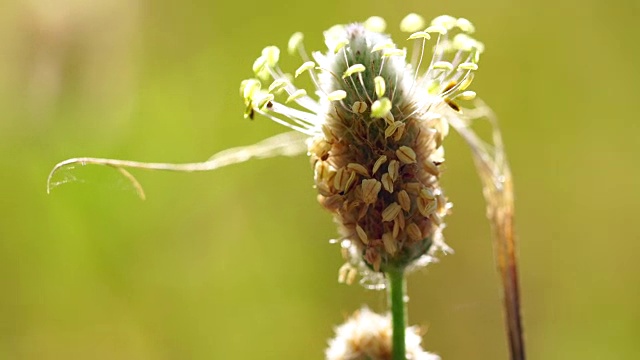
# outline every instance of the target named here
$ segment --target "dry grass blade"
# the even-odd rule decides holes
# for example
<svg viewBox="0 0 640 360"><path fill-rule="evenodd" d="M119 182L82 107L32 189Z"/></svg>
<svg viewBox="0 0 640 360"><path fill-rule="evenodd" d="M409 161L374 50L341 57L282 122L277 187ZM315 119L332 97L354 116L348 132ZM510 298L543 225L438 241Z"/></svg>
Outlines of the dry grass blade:
<svg viewBox="0 0 640 360"><path fill-rule="evenodd" d="M499 128L494 114L487 105L478 100L475 109L466 112L466 119L452 119L451 124L468 143L472 151L473 157L483 188L483 193L487 204L487 215L491 223L494 234L494 247L496 259L503 286L507 330L512 360L525 360L525 354L522 323L520 313L520 300L519 285L515 244L513 187L510 169L506 157ZM470 127L473 119L487 118L492 127L492 144L484 142Z"/></svg>
<svg viewBox="0 0 640 360"><path fill-rule="evenodd" d="M309 136L296 132L288 132L271 137L252 145L228 149L215 154L206 161L197 163L172 164L168 163L155 163L113 159L84 157L69 159L56 164L50 173L47 180L47 194L52 190L52 178L59 170L67 166L79 164L83 165L100 165L112 167L119 171L124 177L131 182L140 198L145 200L145 194L141 185L133 175L126 170L132 168L141 169L185 172L208 171L217 169L226 166L243 162L253 158L267 158L277 156L294 156L307 151L306 141Z"/></svg>

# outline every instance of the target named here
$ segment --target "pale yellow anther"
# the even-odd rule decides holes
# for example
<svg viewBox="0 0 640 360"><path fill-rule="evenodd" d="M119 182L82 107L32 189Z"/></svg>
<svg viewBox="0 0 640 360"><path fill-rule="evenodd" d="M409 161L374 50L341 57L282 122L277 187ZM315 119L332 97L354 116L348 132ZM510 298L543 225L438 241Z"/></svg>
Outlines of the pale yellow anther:
<svg viewBox="0 0 640 360"><path fill-rule="evenodd" d="M458 86L459 91L463 91L467 89L472 82L474 78L474 73L469 73L462 81Z"/></svg>
<svg viewBox="0 0 640 360"><path fill-rule="evenodd" d="M249 79L242 82L241 85L242 90L244 99L247 100L252 100L256 94L256 93L260 91L261 87L261 83L259 80L255 79Z"/></svg>
<svg viewBox="0 0 640 360"><path fill-rule="evenodd" d="M338 169L333 179L333 185L335 189L341 191L345 189L346 183L348 179L348 175L349 175L345 168L342 168Z"/></svg>
<svg viewBox="0 0 640 360"><path fill-rule="evenodd" d="M416 241L422 240L423 236L421 231L418 225L414 223L411 223L407 226L406 231L407 234L411 240Z"/></svg>
<svg viewBox="0 0 640 360"><path fill-rule="evenodd" d="M368 177L369 175L368 171L362 164L356 163L349 163L347 166L347 168L352 170L361 175L364 176Z"/></svg>
<svg viewBox="0 0 640 360"><path fill-rule="evenodd" d="M314 154L318 158L322 159L328 154L331 148L331 144L323 138L319 137L315 137L310 143L309 148L309 152Z"/></svg>
<svg viewBox="0 0 640 360"><path fill-rule="evenodd" d="M424 28L425 22L422 16L414 13L411 13L404 17L400 24L400 29L402 32L411 33L415 32L422 28Z"/></svg>
<svg viewBox="0 0 640 360"><path fill-rule="evenodd" d="M399 126L403 124L402 123L397 121L392 124L388 126L387 127L385 130L385 138L388 138L392 136L396 131Z"/></svg>
<svg viewBox="0 0 640 360"><path fill-rule="evenodd" d="M395 45L391 42L387 42L382 42L377 44L373 46L371 51L374 52L383 50L388 49L395 49Z"/></svg>
<svg viewBox="0 0 640 360"><path fill-rule="evenodd" d="M355 64L351 66L343 73L342 77L343 79L352 75L356 73L360 73L365 71L366 69L366 67L364 65L360 64Z"/></svg>
<svg viewBox="0 0 640 360"><path fill-rule="evenodd" d="M393 138L395 141L399 141L402 137L404 133L405 127L405 125L406 124L402 123L398 125L394 135L393 134Z"/></svg>
<svg viewBox="0 0 640 360"><path fill-rule="evenodd" d="M328 173L329 170L328 165L325 161L317 161L315 166L314 173L315 171L314 177L315 175L316 180L325 181L327 177Z"/></svg>
<svg viewBox="0 0 640 360"><path fill-rule="evenodd" d="M293 93L286 99L285 103L288 103L294 101L307 95L307 92L303 89L298 89Z"/></svg>
<svg viewBox="0 0 640 360"><path fill-rule="evenodd" d="M465 91L456 96L455 98L458 99L466 101L472 100L476 98L476 93L477 92L473 91L468 90L470 91Z"/></svg>
<svg viewBox="0 0 640 360"><path fill-rule="evenodd" d="M386 90L386 86L384 78L380 76L376 76L374 79L375 92L378 98L383 98Z"/></svg>
<svg viewBox="0 0 640 360"><path fill-rule="evenodd" d="M372 204L376 202L380 189L381 191L382 184L375 179L364 179L361 185L362 191L362 195L363 201L367 204Z"/></svg>
<svg viewBox="0 0 640 360"><path fill-rule="evenodd" d="M365 231L364 230L360 225L356 225L356 230L357 234L360 239L364 244L368 244L369 242L368 237Z"/></svg>
<svg viewBox="0 0 640 360"><path fill-rule="evenodd" d="M478 65L474 63L470 62L466 62L464 63L460 63L462 64L458 65L458 69L461 70L465 71L467 70L474 71L478 69Z"/></svg>
<svg viewBox="0 0 640 360"><path fill-rule="evenodd" d="M422 163L423 167L423 170L435 176L439 176L440 175L440 171L436 165L432 162L430 161L426 161Z"/></svg>
<svg viewBox="0 0 640 360"><path fill-rule="evenodd" d="M351 108L353 112L360 114L365 112L367 108L367 104L365 102L361 101L358 101L354 102Z"/></svg>
<svg viewBox="0 0 640 360"><path fill-rule="evenodd" d="M392 103L391 102L388 98L384 97L377 100L372 104L371 109L371 116L374 118L384 118L390 111L392 107Z"/></svg>
<svg viewBox="0 0 640 360"><path fill-rule="evenodd" d="M386 252L392 255L394 255L397 251L397 246L394 239L392 234L390 233L384 233L382 237L383 244Z"/></svg>
<svg viewBox="0 0 640 360"><path fill-rule="evenodd" d="M411 164L416 162L416 154L413 149L407 146L401 146L395 153L399 160L402 162L406 164Z"/></svg>
<svg viewBox="0 0 640 360"><path fill-rule="evenodd" d="M281 78L279 78L272 82L267 90L271 93L277 93L281 91L283 89L289 84L288 80Z"/></svg>
<svg viewBox="0 0 640 360"><path fill-rule="evenodd" d="M421 197L417 198L417 207L421 215L425 217L429 217L434 213L437 208L437 201L435 200L427 200Z"/></svg>
<svg viewBox="0 0 640 360"><path fill-rule="evenodd" d="M386 173L382 175L381 180L382 185L385 190L390 193L393 193L394 189L393 183L394 181L389 173Z"/></svg>
<svg viewBox="0 0 640 360"><path fill-rule="evenodd" d="M387 125L392 125L395 121L395 119L392 113L390 112L389 112L385 115L384 119Z"/></svg>
<svg viewBox="0 0 640 360"><path fill-rule="evenodd" d="M280 52L279 48L275 46L266 46L262 51L262 57L264 57L266 62L266 65L272 68L276 66L279 60Z"/></svg>
<svg viewBox="0 0 640 360"><path fill-rule="evenodd" d="M346 98L347 95L345 91L343 90L337 90L327 94L327 99L330 101L338 101L343 99Z"/></svg>
<svg viewBox="0 0 640 360"><path fill-rule="evenodd" d="M312 61L308 61L304 63L295 71L295 76L296 78L306 71L309 71L315 68L316 64Z"/></svg>
<svg viewBox="0 0 640 360"><path fill-rule="evenodd" d="M381 155L376 161L373 166L372 170L372 174L374 174L378 171L382 164L384 164L387 160L387 156L385 155Z"/></svg>
<svg viewBox="0 0 640 360"><path fill-rule="evenodd" d="M442 26L448 30L452 30L451 29L456 26L457 20L456 18L448 15L440 15L432 20L431 23L432 26Z"/></svg>
<svg viewBox="0 0 640 360"><path fill-rule="evenodd" d="M382 212L382 220L385 221L392 221L397 217L401 210L401 206L397 203L393 202L385 208Z"/></svg>
<svg viewBox="0 0 640 360"><path fill-rule="evenodd" d="M386 27L386 22L382 17L376 16L372 16L367 19L363 24L365 28L366 29L370 31L375 32L381 33L385 31Z"/></svg>
<svg viewBox="0 0 640 360"><path fill-rule="evenodd" d="M390 137L395 133L396 127L392 124L393 125L389 125L385 130L385 139Z"/></svg>
<svg viewBox="0 0 640 360"><path fill-rule="evenodd" d="M431 189L426 187L425 187L420 190L420 197L425 199L426 200L430 201L435 199L435 195Z"/></svg>
<svg viewBox="0 0 640 360"><path fill-rule="evenodd" d="M458 18L456 21L456 26L462 31L470 34L476 31L474 26L468 19L464 18Z"/></svg>
<svg viewBox="0 0 640 360"><path fill-rule="evenodd" d="M432 69L452 71L453 69L454 68L452 63L445 61L436 61L436 62L432 64Z"/></svg>
<svg viewBox="0 0 640 360"><path fill-rule="evenodd" d="M345 26L341 24L337 24L330 27L330 28L323 32L324 38L325 36L325 41L329 41L338 38L344 34L344 30Z"/></svg>
<svg viewBox="0 0 640 360"><path fill-rule="evenodd" d="M358 273L358 270L348 263L345 263L339 270L338 282L340 283L344 283L348 285L351 285L354 281Z"/></svg>
<svg viewBox="0 0 640 360"><path fill-rule="evenodd" d="M403 190L402 190L400 191L399 191L397 196L398 202L403 210L408 212L410 210L411 206L411 201L407 191Z"/></svg>
<svg viewBox="0 0 640 360"><path fill-rule="evenodd" d="M443 35L447 33L447 29L444 26L440 25L433 25L428 27L424 30L424 31L428 33L437 33L441 35Z"/></svg>
<svg viewBox="0 0 640 360"><path fill-rule="evenodd" d="M257 74L261 71L262 71L264 67L266 64L266 58L263 56L259 56L254 62L252 66L252 69L255 74Z"/></svg>
<svg viewBox="0 0 640 360"><path fill-rule="evenodd" d="M340 39L334 43L332 48L330 50L335 54L336 54L343 48L350 43L348 39Z"/></svg>
<svg viewBox="0 0 640 360"><path fill-rule="evenodd" d="M271 76L271 74L267 66L264 66L263 68L256 73L255 72L256 77L260 79L265 82L269 80Z"/></svg>
<svg viewBox="0 0 640 360"><path fill-rule="evenodd" d="M474 39L468 35L463 33L458 33L454 38L452 44L453 48L457 50L466 51L471 51L480 47L479 42Z"/></svg>
<svg viewBox="0 0 640 360"><path fill-rule="evenodd" d="M303 41L304 37L303 33L299 32L295 32L297 33L292 34L288 42L288 53L292 55L299 49Z"/></svg>
<svg viewBox="0 0 640 360"><path fill-rule="evenodd" d="M388 172L390 176L393 181L397 180L399 176L399 172L400 164L397 160L391 160L388 167Z"/></svg>
<svg viewBox="0 0 640 360"><path fill-rule="evenodd" d="M355 184L357 177L356 172L351 171L350 173L344 188L345 192L349 191L354 184Z"/></svg>
<svg viewBox="0 0 640 360"><path fill-rule="evenodd" d="M410 35L407 40L411 40L420 39L428 40L432 37L427 32L423 31L419 31Z"/></svg>

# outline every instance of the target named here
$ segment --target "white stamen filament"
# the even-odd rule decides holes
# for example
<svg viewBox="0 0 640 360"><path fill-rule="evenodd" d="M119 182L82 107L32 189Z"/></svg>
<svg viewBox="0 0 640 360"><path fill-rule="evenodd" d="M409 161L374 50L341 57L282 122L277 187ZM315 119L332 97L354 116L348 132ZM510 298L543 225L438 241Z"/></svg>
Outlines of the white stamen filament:
<svg viewBox="0 0 640 360"><path fill-rule="evenodd" d="M257 109L254 110L259 114L262 115L279 124L289 128L296 131L312 136L316 134L316 132L310 130L312 129L308 128L302 128L302 127L291 124L275 116L268 112ZM292 120L294 119L289 119Z"/></svg>

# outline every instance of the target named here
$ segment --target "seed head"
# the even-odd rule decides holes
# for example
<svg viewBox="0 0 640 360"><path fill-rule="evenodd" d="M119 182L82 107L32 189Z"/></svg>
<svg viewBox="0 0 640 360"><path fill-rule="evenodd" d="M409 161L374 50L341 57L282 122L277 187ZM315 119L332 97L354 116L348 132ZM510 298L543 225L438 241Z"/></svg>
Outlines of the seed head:
<svg viewBox="0 0 640 360"><path fill-rule="evenodd" d="M365 307L355 312L356 313L343 324L336 328L336 337L330 340L326 355L326 360L392 360L392 346L391 342L392 332L390 316L377 314ZM439 356L427 352L422 349L420 331L417 327L407 327L406 332L406 344L407 360L440 360Z"/></svg>
<svg viewBox="0 0 640 360"><path fill-rule="evenodd" d="M450 206L439 184L444 158L443 141L448 133L448 119L460 115L458 102L473 98L476 94L468 89L484 46L469 36L475 29L468 20L449 16L436 17L428 27L420 15L410 14L400 23L401 31L409 32L414 51L409 61L406 49L396 47L390 36L382 33L387 23L379 17L370 18L361 24L336 25L324 32L326 52L313 52L310 58L304 50L302 33L295 33L288 44L289 53L300 52L303 62L293 76L284 73L278 65L280 51L274 46L266 47L254 64L256 78L243 81L241 92L245 101L247 118L259 113L290 128L309 136L308 150L314 169L318 200L333 216L338 225L342 247L348 261L341 271L341 279L347 281L355 269L368 271L368 280L379 285L380 276L375 273L428 262L433 251L447 249L442 239L443 220ZM313 89L297 89L292 80L304 75L310 76ZM428 41L434 53L428 65L422 63Z"/></svg>

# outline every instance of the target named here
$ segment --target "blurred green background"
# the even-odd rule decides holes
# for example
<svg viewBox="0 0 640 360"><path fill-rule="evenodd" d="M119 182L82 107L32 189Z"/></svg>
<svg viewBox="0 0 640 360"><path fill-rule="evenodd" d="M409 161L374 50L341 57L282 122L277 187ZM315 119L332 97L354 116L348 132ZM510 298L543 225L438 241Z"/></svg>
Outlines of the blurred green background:
<svg viewBox="0 0 640 360"><path fill-rule="evenodd" d="M321 359L333 327L364 302L380 311L385 294L336 283L337 271L342 262L337 246L327 244L336 232L330 216L316 203L310 166L305 156L252 161L210 173L186 174L134 171L145 187L149 199L140 202L133 188L113 170L93 166L63 175L78 180L45 193L45 177L56 162L76 155L176 162L200 161L219 150L252 143L284 130L265 119L243 120L239 81L250 76L252 62L266 44L285 46L291 32L304 31L308 50L322 46L321 31L334 24L362 20L372 15L384 15L397 42L402 43L397 24L409 12L417 12L429 19L443 13L471 18L487 48L473 87L499 115L515 179L522 290L529 359L640 359L640 276L638 216L640 189L638 100L640 9L638 0L513 2L504 0L443 2L335 1L289 3L284 1L189 2L113 0L5 0L0 18L0 359ZM426 347L448 359L507 359L499 287L481 193L468 150L456 134L447 139L447 170L443 182L455 207L445 236L457 253L409 277L410 323L424 326ZM299 61L286 59L292 71Z"/></svg>

